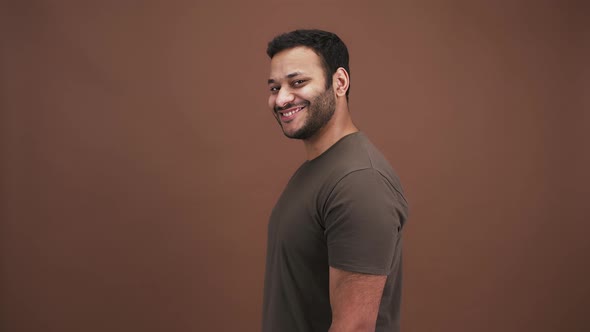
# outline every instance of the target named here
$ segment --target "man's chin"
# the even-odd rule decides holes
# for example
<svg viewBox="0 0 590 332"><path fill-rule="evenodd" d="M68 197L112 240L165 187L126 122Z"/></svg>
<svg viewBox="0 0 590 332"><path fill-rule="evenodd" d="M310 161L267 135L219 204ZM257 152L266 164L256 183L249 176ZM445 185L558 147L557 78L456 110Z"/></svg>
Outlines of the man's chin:
<svg viewBox="0 0 590 332"><path fill-rule="evenodd" d="M313 126L310 127L310 123L307 121L302 122L304 123L299 123L299 127L294 123L287 123L287 124L281 123L281 128L285 136L291 139L304 140L308 139L316 133L312 128Z"/></svg>
<svg viewBox="0 0 590 332"><path fill-rule="evenodd" d="M291 132L283 130L284 135L288 138L293 139L301 140L305 140L314 135L312 134L302 128L296 131L293 131Z"/></svg>
<svg viewBox="0 0 590 332"><path fill-rule="evenodd" d="M283 132L283 133L287 138L294 139L300 139L299 136L301 135L302 129L300 128L292 129L294 128L285 128L284 124L281 124L281 128Z"/></svg>
<svg viewBox="0 0 590 332"><path fill-rule="evenodd" d="M292 133L292 132L283 131L284 134L287 138L292 139L301 139L300 134L301 133L296 132Z"/></svg>
<svg viewBox="0 0 590 332"><path fill-rule="evenodd" d="M283 126L282 129L283 133L287 138L294 139L300 139L301 134L301 130L286 130Z"/></svg>

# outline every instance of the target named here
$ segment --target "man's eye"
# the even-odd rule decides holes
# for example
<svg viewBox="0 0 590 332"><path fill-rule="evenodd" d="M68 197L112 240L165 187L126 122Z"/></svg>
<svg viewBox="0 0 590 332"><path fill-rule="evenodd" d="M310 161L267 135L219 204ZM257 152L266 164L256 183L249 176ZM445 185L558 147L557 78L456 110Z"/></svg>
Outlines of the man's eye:
<svg viewBox="0 0 590 332"><path fill-rule="evenodd" d="M270 92L277 92L279 89L279 87L271 87L270 90Z"/></svg>
<svg viewBox="0 0 590 332"><path fill-rule="evenodd" d="M293 82L293 85L297 86L298 85L302 84L306 81L304 80L297 80Z"/></svg>

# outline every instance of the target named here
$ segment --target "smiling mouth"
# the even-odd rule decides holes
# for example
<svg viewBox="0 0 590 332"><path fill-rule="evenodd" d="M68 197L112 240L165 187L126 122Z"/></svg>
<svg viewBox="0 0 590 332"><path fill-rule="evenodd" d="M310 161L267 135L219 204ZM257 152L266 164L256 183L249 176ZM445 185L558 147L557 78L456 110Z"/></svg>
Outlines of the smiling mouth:
<svg viewBox="0 0 590 332"><path fill-rule="evenodd" d="M292 119L295 115L304 109L305 109L306 106L301 106L296 108L278 112L280 115L282 120L288 120Z"/></svg>

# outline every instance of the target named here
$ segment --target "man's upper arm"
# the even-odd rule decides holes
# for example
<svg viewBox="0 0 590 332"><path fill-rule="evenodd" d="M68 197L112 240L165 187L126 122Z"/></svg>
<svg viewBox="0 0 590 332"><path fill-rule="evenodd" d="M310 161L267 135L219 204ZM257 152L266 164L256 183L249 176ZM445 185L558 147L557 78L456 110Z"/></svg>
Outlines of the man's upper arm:
<svg viewBox="0 0 590 332"><path fill-rule="evenodd" d="M398 241L402 224L402 210L396 196L395 191L379 172L373 169L365 169L350 173L337 184L328 198L326 204L324 222L325 228L324 232L328 247L329 265L338 269L365 274L388 275L393 267L396 245Z"/></svg>
<svg viewBox="0 0 590 332"><path fill-rule="evenodd" d="M356 331L374 331L384 288L387 278L395 264L396 251L405 212L396 195L395 189L380 173L373 169L364 169L349 174L337 184L327 201L325 212L325 232L328 249L329 263L330 301L332 309L332 326L329 332Z"/></svg>
<svg viewBox="0 0 590 332"><path fill-rule="evenodd" d="M329 332L362 331L374 331L379 308L383 291L387 276L383 275L371 275L345 271L331 267L329 271L330 295L330 301L332 309L332 324Z"/></svg>

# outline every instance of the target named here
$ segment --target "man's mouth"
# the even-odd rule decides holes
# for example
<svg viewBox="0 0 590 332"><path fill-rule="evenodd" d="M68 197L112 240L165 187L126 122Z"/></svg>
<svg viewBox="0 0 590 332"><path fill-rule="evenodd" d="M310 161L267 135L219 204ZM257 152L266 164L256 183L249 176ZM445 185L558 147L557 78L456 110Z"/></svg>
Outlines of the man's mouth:
<svg viewBox="0 0 590 332"><path fill-rule="evenodd" d="M280 115L281 120L286 121L290 120L295 117L296 114L303 110L306 106L305 105L297 107L288 109L289 110L280 111L278 112Z"/></svg>

